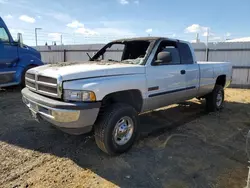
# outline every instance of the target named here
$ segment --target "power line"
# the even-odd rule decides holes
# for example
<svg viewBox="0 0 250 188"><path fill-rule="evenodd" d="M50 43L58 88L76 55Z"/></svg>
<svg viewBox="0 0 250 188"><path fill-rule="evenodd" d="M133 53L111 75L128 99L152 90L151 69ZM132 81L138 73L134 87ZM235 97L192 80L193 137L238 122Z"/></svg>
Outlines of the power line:
<svg viewBox="0 0 250 188"><path fill-rule="evenodd" d="M109 33L93 35L82 34L73 32L72 33L68 32L54 31L50 31L45 29L41 30L40 29L36 36L36 33L33 29L13 28L9 30L11 31L12 35L17 33L19 32L23 32L24 40L24 41L29 43L30 44L34 45L34 43L39 44L43 43L44 45L47 41L47 43L52 43L50 42L56 41L57 44L61 43L68 44L77 44L92 43L90 42L97 43L103 43L117 39L122 38L126 38L135 37L139 35L133 34L124 34L126 35L118 34L120 35ZM237 33L230 34L230 36L226 36L226 34L222 35L219 34L215 35L213 33L209 35L207 31L207 36L201 35L202 36L198 37L202 39L202 41L206 41L206 36L207 38L207 42L218 42L225 41L227 37L228 38L232 39L236 38L249 37L245 34ZM194 33L183 33L183 31L178 30L178 32L176 32L177 30L171 32L167 32L160 35L172 38L177 38L183 40L190 40L190 42L193 36L194 38ZM146 36L146 33L144 33L144 36ZM155 36L154 34L151 35Z"/></svg>

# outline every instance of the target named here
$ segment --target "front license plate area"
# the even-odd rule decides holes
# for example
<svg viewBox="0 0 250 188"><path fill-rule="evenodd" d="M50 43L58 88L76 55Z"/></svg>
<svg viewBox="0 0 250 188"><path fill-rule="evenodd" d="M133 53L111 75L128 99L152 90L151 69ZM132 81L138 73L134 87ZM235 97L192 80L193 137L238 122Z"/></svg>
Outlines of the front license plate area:
<svg viewBox="0 0 250 188"><path fill-rule="evenodd" d="M34 103L30 102L30 106L31 110L35 111L33 112L38 112L38 106Z"/></svg>

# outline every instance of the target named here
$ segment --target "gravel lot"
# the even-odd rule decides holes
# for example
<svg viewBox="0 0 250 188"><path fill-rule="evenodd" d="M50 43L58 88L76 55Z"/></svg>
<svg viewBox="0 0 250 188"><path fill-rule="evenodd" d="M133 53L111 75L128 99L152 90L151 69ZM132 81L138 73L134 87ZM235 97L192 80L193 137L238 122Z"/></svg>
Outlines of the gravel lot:
<svg viewBox="0 0 250 188"><path fill-rule="evenodd" d="M141 115L141 135L134 146L129 152L116 157L107 156L97 148L92 135L71 136L63 133L45 123L39 124L30 117L28 112L21 100L20 89L13 88L6 90L0 90L0 187L7 187L79 187L157 187L178 188L189 187L193 188L212 187L238 188L245 187L248 168L245 146L246 135L250 125L250 90L226 89L226 101L224 111L208 114L204 112L204 104L197 100L193 100L179 105L173 105L166 108Z"/></svg>

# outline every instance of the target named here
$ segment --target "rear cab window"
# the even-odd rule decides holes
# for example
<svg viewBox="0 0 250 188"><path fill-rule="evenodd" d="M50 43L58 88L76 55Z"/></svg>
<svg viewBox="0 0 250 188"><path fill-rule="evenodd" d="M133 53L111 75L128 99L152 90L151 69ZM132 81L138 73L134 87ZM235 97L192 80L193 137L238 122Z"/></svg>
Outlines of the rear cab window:
<svg viewBox="0 0 250 188"><path fill-rule="evenodd" d="M181 64L193 64L194 62L193 56L190 48L188 44L186 43L179 42L178 45L179 52L180 54Z"/></svg>

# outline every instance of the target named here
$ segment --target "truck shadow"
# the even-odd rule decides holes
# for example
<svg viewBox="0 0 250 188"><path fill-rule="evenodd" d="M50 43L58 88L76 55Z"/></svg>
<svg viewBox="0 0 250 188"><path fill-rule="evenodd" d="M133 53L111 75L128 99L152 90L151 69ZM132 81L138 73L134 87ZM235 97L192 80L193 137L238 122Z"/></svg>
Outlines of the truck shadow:
<svg viewBox="0 0 250 188"><path fill-rule="evenodd" d="M70 159L83 169L88 169L103 178L121 187L161 187L164 185L170 185L171 181L176 182L172 185L184 185L188 187L194 186L194 177L197 185L208 185L208 180L204 174L205 171L211 173L216 170L223 159L227 153L227 149L222 149L226 154L221 154L219 147L214 146L201 139L193 138L185 138L179 139L167 148L162 146L168 136L173 133L184 134L188 134L189 128L182 125L191 122L204 115L212 125L216 118L217 114L207 114L204 110L204 104L200 104L196 101L189 101L179 105L174 105L167 108L140 115L140 136L135 145L130 151L119 156L113 157L108 156L98 149L94 141L93 135L72 136L64 133L52 127L48 124L39 124L32 120L20 99L20 95L19 90L10 94L0 93L0 99L5 94L5 101L0 100L0 117L1 121L0 130L0 141L28 149L51 154L56 156ZM226 107L220 118L224 121L229 114L233 115L240 109L246 109L247 104L227 102ZM216 134L217 131L228 129L232 132L232 127L226 125L221 122L220 127L211 125L215 130L210 134ZM231 160L237 160L244 164L245 156L238 158L233 156ZM226 147L230 145L229 149L234 148L234 145L228 143ZM242 147L242 138L234 144L240 142ZM201 166L196 166L198 162ZM242 120L243 115L239 116ZM189 167L195 165L195 167Z"/></svg>

